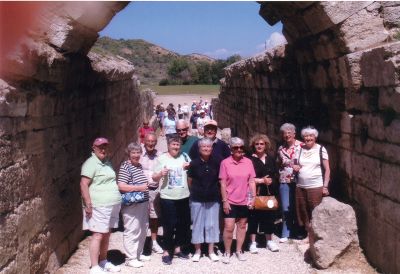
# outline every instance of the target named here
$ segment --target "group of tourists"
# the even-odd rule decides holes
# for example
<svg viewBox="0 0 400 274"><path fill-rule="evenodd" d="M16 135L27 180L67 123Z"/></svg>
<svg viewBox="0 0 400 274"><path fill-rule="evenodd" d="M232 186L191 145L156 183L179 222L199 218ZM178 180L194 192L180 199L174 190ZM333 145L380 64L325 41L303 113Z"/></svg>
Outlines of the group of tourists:
<svg viewBox="0 0 400 274"><path fill-rule="evenodd" d="M121 268L106 260L110 229L118 227L118 218L121 211L124 226L123 241L127 266L142 267L144 261L151 259L142 254L147 231L150 225L152 249L153 252L162 254L162 264L171 265L173 258L190 259L196 263L202 258L201 245L207 243L209 259L214 262L221 261L226 264L230 263L232 254L240 261L246 261L243 251L247 231L250 240L249 253L258 253L256 234L264 234L266 239L266 248L273 252L279 251L279 245L273 241L272 236L276 229L276 220L282 218L283 223L279 243L285 243L290 238L294 238L309 230L312 210L322 201L323 195L329 195L328 188L330 177L328 154L324 147L316 143L318 132L315 128L307 127L300 132L304 142L295 139L296 131L294 124L286 123L281 126L282 144L275 153L267 135L257 133L249 140L249 152L245 153L245 141L237 137L233 137L228 144L216 137L218 128L217 122L210 119L204 122L203 138L189 135L190 129L189 121L181 118L174 123L175 133L167 133L167 152L161 153L156 150L157 136L153 131L144 135L143 144L131 143L126 147L127 160L122 163L117 176L107 158L109 142L106 138L97 138L92 145L92 156L82 165L81 186L84 218L82 227L93 232L89 247L91 266L90 273L119 272ZM279 200L281 210L261 210L255 207L257 199L265 195L274 196ZM222 241L225 248L221 259L215 251L215 244ZM160 224L163 228L163 236L161 242L157 242L157 232ZM187 251L191 242L195 246L191 259ZM236 250L232 250L233 233L236 228Z"/></svg>
<svg viewBox="0 0 400 274"><path fill-rule="evenodd" d="M167 138L172 134L176 133L175 126L175 122L179 119L183 119L190 122L191 127L190 128L192 136L204 137L204 126L205 122L212 119L212 105L208 101L201 98L199 101L194 100L190 107L186 102L182 105L179 103L176 110L173 103L169 103L165 109L163 103L156 106L155 111L156 116L161 130L161 136L167 136Z"/></svg>

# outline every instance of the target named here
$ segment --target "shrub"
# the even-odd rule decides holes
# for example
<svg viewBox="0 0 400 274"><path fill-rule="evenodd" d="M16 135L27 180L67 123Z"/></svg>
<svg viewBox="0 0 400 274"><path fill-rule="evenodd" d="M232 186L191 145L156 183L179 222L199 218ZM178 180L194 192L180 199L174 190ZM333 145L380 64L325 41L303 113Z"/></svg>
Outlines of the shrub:
<svg viewBox="0 0 400 274"><path fill-rule="evenodd" d="M159 82L159 86L165 86L169 85L169 80L164 78L165 79L161 79Z"/></svg>

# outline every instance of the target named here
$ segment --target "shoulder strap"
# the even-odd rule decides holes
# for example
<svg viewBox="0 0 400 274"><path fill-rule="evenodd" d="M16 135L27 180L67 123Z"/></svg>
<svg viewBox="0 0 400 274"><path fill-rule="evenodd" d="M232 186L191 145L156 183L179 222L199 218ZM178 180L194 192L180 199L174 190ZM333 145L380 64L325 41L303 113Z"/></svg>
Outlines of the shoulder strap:
<svg viewBox="0 0 400 274"><path fill-rule="evenodd" d="M319 153L320 159L320 163L322 175L323 179L324 178L325 170L323 163L323 159L322 154L323 147L321 144L320 147Z"/></svg>
<svg viewBox="0 0 400 274"><path fill-rule="evenodd" d="M300 159L302 151L302 147L300 147L300 149L298 157L298 163L300 166Z"/></svg>
<svg viewBox="0 0 400 274"><path fill-rule="evenodd" d="M182 152L182 154L186 162L190 162L189 161L188 155L184 152Z"/></svg>

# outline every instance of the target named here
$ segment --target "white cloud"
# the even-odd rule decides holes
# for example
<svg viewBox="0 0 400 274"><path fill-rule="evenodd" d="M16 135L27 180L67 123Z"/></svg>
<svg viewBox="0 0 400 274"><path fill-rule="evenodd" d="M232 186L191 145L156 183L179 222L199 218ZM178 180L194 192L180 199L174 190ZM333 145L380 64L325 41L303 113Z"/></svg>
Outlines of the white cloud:
<svg viewBox="0 0 400 274"><path fill-rule="evenodd" d="M205 52L204 54L213 58L218 59L226 59L226 58L231 56L235 54L240 54L240 51L229 50L224 48L220 48L210 52Z"/></svg>
<svg viewBox="0 0 400 274"><path fill-rule="evenodd" d="M286 44L287 42L285 38L282 34L277 32L273 32L270 36L265 42L265 43L257 45L256 47L257 51L263 51L267 49L273 48L279 45Z"/></svg>

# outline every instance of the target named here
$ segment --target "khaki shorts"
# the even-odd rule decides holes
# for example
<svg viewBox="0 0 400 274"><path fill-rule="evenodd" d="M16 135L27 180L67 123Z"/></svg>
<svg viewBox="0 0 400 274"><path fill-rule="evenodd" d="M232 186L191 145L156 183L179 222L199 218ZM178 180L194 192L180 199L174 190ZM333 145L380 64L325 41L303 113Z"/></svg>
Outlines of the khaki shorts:
<svg viewBox="0 0 400 274"><path fill-rule="evenodd" d="M92 215L89 219L86 215L85 209L83 209L83 230L89 230L93 232L106 233L110 232L110 228L118 228L119 219L119 215L121 204L116 204L118 205L99 207L93 207L92 211Z"/></svg>
<svg viewBox="0 0 400 274"><path fill-rule="evenodd" d="M156 190L149 190L149 207L150 211L149 212L149 216L151 219L155 219L159 218L160 214L160 194L158 189Z"/></svg>

